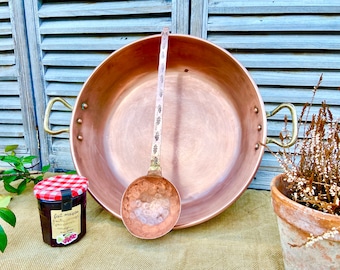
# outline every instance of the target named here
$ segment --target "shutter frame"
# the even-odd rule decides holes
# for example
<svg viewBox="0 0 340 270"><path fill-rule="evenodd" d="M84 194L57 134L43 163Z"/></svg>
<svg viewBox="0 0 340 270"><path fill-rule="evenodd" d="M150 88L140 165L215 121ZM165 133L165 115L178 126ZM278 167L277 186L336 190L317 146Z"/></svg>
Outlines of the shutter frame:
<svg viewBox="0 0 340 270"><path fill-rule="evenodd" d="M0 18L4 20L0 25L0 36L4 34L5 38L1 37L2 41L0 47L1 54L0 67L0 94L1 98L0 105L0 122L1 126L0 137L0 147L3 151L7 145L14 144L19 145L16 151L19 156L24 155L33 155L39 157L39 142L37 136L33 97L32 94L32 86L30 78L30 70L26 39L26 34L23 5L22 1L15 0L11 1L0 1L4 4L0 8ZM0 166L8 166L5 164L0 164Z"/></svg>

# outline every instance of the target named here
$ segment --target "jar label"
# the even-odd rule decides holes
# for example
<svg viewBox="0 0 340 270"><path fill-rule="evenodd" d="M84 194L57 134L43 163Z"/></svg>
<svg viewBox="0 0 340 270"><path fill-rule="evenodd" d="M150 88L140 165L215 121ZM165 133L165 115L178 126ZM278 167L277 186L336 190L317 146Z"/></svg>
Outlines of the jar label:
<svg viewBox="0 0 340 270"><path fill-rule="evenodd" d="M76 240L81 231L81 205L79 204L68 211L56 210L51 210L51 219L52 235L52 239L57 240L57 243L68 244Z"/></svg>

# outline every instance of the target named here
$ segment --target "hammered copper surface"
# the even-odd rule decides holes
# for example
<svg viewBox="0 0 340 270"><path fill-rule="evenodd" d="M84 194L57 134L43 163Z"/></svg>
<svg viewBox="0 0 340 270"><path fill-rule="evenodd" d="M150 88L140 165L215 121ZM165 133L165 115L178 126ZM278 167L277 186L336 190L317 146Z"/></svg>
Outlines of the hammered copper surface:
<svg viewBox="0 0 340 270"><path fill-rule="evenodd" d="M182 213L175 228L186 228L205 221L217 215L233 203L244 191L250 183L257 170L263 154L263 146L258 146L258 142L265 143L267 126L264 106L257 87L244 67L227 52L219 47L201 39L185 35L170 35L169 40L168 59L165 84L162 149L162 175L176 186L182 199ZM160 36L156 35L134 42L115 52L96 68L83 87L76 101L71 121L70 139L72 156L78 173L89 178L89 191L100 204L114 215L120 219L120 203L125 189L133 181L148 170L151 145L150 139L153 133L153 122Z"/></svg>
<svg viewBox="0 0 340 270"><path fill-rule="evenodd" d="M176 189L169 181L160 176L154 175L146 175L135 180L130 184L125 192L124 191L121 207L121 213L123 222L130 233L137 237L144 239L154 239L163 236L174 228L179 218L181 210L181 203L178 191Z"/></svg>

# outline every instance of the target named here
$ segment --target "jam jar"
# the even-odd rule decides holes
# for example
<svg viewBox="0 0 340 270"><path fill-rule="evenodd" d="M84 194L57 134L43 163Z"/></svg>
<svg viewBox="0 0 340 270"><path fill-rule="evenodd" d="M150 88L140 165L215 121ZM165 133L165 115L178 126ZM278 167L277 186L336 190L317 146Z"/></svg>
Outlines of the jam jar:
<svg viewBox="0 0 340 270"><path fill-rule="evenodd" d="M58 175L45 179L34 186L34 194L38 201L38 206L40 215L40 219L42 231L43 241L53 247L59 247L78 242L86 233L86 193L88 185L87 178L77 175L73 175Z"/></svg>

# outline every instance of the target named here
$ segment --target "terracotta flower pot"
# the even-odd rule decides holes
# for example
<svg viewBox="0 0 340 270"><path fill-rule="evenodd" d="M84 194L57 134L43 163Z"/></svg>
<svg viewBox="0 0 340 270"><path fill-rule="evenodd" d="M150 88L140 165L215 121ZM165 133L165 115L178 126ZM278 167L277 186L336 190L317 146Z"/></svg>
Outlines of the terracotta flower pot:
<svg viewBox="0 0 340 270"><path fill-rule="evenodd" d="M333 215L314 210L293 201L286 196L285 183L282 181L283 173L273 178L271 185L272 204L275 212L278 218L278 224L284 261L285 269L328 269L340 269L340 233L337 233L327 239L322 239L315 241L307 241L311 234L315 237L322 236L327 237L327 233L334 232L334 227L340 231L340 216Z"/></svg>

